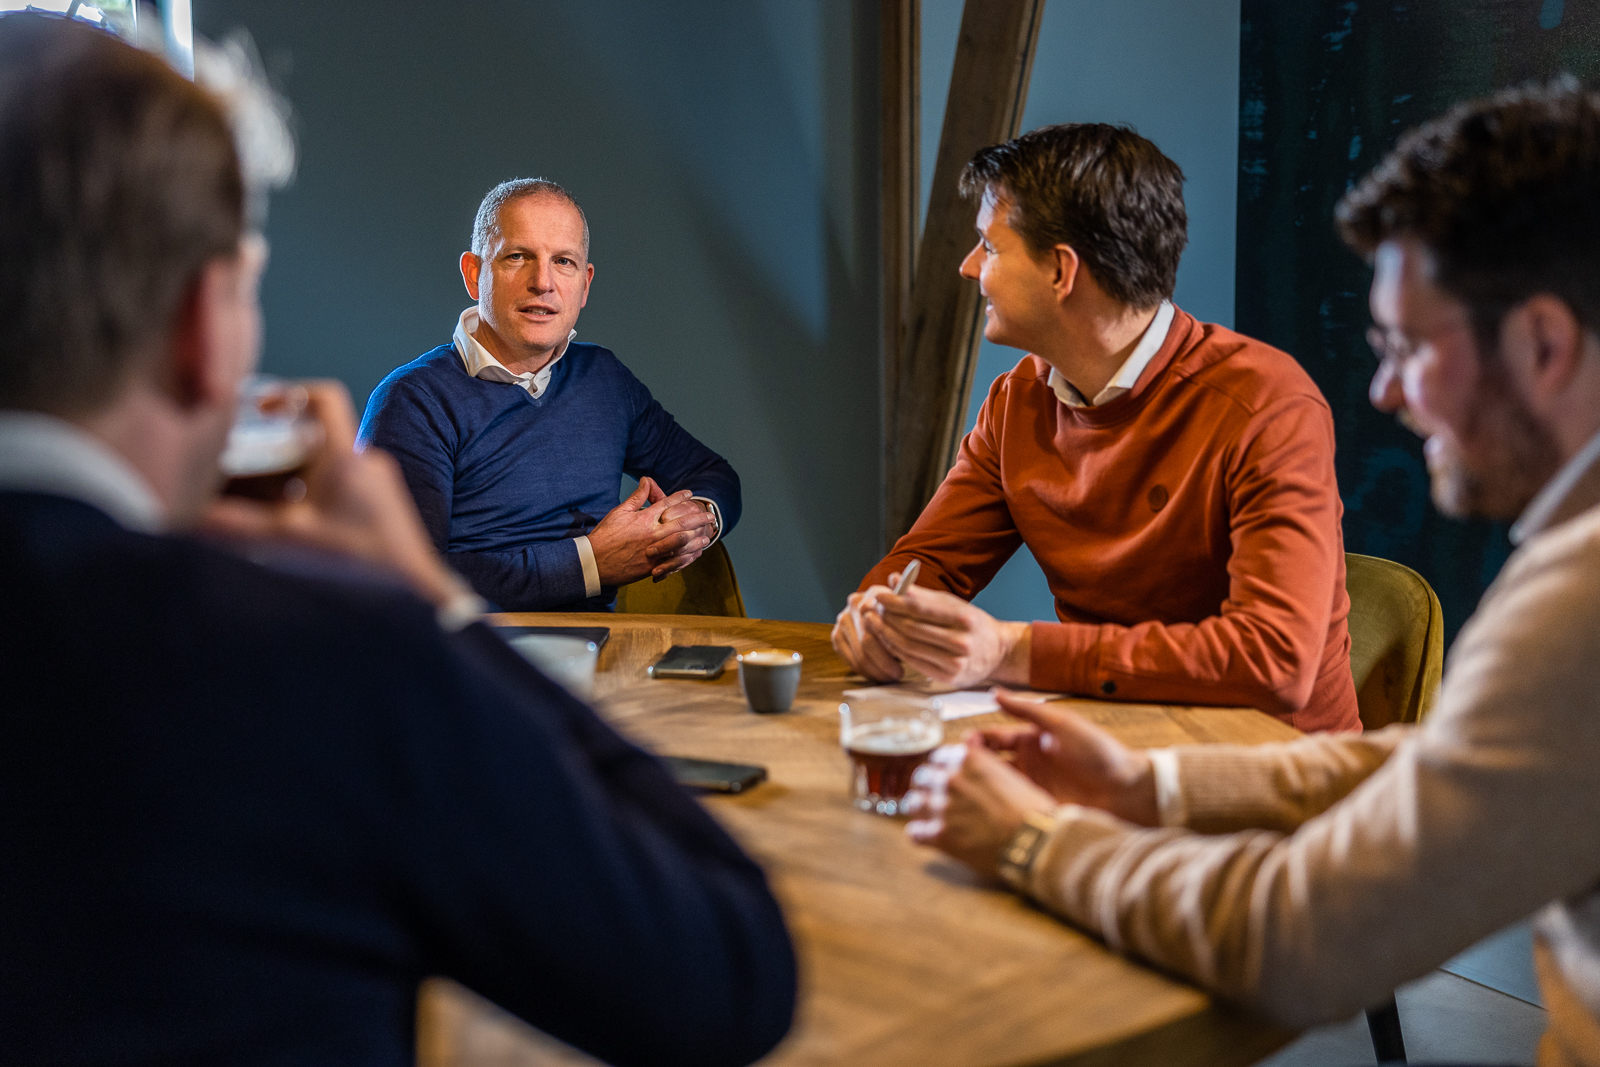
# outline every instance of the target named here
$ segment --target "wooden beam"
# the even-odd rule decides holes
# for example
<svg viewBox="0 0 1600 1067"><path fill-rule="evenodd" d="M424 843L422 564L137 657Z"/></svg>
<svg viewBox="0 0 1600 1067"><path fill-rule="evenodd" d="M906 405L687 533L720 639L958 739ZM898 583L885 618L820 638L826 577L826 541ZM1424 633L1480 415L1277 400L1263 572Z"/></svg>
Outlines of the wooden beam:
<svg viewBox="0 0 1600 1067"><path fill-rule="evenodd" d="M880 115L881 203L883 410L880 425L885 436L880 467L880 530L887 526L891 482L889 420L908 328L920 217L920 0L880 0Z"/></svg>
<svg viewBox="0 0 1600 1067"><path fill-rule="evenodd" d="M975 242L976 206L963 200L958 191L959 172L979 149L1014 137L1019 130L1045 0L966 0L947 100L926 225L918 249L905 344L895 360L885 419L886 540L890 544L909 529L952 465L960 441L976 361L981 295L976 284L958 277L959 264Z"/></svg>

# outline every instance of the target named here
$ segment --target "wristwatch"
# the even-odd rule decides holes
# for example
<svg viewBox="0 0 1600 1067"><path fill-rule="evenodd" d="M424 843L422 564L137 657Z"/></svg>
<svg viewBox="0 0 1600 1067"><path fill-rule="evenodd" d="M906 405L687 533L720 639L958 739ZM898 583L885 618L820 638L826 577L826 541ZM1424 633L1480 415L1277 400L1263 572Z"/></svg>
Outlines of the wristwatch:
<svg viewBox="0 0 1600 1067"><path fill-rule="evenodd" d="M1045 842L1057 824L1053 815L1042 812L1030 812L1025 815L1023 824L1013 833L1001 850L998 868L999 877L1014 891L1026 895L1033 865Z"/></svg>

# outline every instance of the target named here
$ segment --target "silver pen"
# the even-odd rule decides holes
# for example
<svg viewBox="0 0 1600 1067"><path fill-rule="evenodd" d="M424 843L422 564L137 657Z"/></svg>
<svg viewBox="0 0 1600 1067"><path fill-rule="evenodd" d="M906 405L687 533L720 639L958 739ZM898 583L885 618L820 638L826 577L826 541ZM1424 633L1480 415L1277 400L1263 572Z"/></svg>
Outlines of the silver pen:
<svg viewBox="0 0 1600 1067"><path fill-rule="evenodd" d="M902 595L911 585L920 571L920 559L913 558L905 568L892 590L894 595Z"/></svg>

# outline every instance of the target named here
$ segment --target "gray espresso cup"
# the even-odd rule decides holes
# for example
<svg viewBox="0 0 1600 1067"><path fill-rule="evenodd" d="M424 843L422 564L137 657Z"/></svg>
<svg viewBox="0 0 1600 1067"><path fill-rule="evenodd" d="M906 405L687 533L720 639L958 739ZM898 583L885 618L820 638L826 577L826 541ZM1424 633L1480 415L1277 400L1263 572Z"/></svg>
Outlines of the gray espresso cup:
<svg viewBox="0 0 1600 1067"><path fill-rule="evenodd" d="M768 648L742 653L738 658L738 671L742 690L751 710L760 713L776 713L788 710L794 698L801 675L802 656L798 651Z"/></svg>

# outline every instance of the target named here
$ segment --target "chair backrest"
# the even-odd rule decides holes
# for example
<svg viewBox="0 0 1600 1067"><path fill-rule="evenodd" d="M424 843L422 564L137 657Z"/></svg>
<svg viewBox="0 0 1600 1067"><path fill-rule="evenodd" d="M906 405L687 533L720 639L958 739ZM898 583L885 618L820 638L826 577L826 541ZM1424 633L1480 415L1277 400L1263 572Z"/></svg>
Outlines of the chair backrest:
<svg viewBox="0 0 1600 1067"><path fill-rule="evenodd" d="M616 611L626 613L701 615L745 618L746 611L731 559L723 543L719 541L706 550L693 564L656 583L649 578L618 588Z"/></svg>
<svg viewBox="0 0 1600 1067"><path fill-rule="evenodd" d="M1351 638L1351 665L1358 696L1359 714L1365 729L1372 730L1395 723L1415 723L1430 710L1443 671L1443 618L1439 600L1425 579L1418 573L1396 562L1347 552L1347 589L1351 603L1348 625Z"/></svg>

